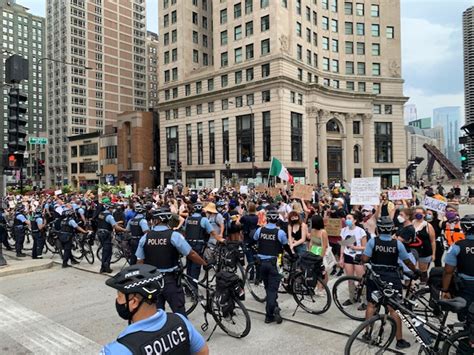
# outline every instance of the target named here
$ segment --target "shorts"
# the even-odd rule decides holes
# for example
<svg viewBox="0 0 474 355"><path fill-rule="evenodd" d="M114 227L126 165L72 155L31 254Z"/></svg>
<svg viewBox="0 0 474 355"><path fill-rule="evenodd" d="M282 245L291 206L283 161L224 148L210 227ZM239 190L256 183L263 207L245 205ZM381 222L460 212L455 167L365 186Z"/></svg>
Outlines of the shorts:
<svg viewBox="0 0 474 355"><path fill-rule="evenodd" d="M420 262L426 264L430 264L432 259L432 256L428 256L426 257L420 257L418 258L418 262Z"/></svg>
<svg viewBox="0 0 474 355"><path fill-rule="evenodd" d="M393 284L393 289L398 290L402 295L403 288L399 273L395 271L385 271L381 272L376 269L374 271L380 276L382 281ZM373 292L379 290L377 286L374 281L369 279L367 282L367 302L375 303L371 297Z"/></svg>
<svg viewBox="0 0 474 355"><path fill-rule="evenodd" d="M357 263L356 263L354 258L355 256L354 257L346 254L344 252L343 256L345 265L346 264L352 264L357 265Z"/></svg>
<svg viewBox="0 0 474 355"><path fill-rule="evenodd" d="M399 259L399 265L403 268L403 272L411 272L411 271L402 260ZM416 264L416 260L413 254L412 253L408 253L409 259L415 266ZM404 275L403 280L406 281L410 280L411 279Z"/></svg>

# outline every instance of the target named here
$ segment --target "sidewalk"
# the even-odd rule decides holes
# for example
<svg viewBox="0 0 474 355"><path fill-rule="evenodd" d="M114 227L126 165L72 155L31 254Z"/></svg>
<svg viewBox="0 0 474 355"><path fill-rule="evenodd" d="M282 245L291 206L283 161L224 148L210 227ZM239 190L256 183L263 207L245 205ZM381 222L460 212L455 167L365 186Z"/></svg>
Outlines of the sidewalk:
<svg viewBox="0 0 474 355"><path fill-rule="evenodd" d="M26 273L36 271L47 269L53 267L53 261L50 259L40 259L34 260L30 258L16 258L13 253L11 254L8 252L3 254L7 262L7 265L0 267L0 277Z"/></svg>

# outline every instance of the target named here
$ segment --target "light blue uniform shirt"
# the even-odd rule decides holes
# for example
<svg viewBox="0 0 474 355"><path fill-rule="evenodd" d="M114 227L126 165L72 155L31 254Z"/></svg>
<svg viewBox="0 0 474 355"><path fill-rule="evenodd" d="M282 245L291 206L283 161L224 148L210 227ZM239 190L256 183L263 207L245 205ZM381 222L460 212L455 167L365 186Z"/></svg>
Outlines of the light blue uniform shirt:
<svg viewBox="0 0 474 355"><path fill-rule="evenodd" d="M142 231L145 232L149 231L150 229L148 223L145 218L143 214L137 214L133 219L137 218L141 218L139 225L140 226ZM129 220L126 227L126 230L129 231L131 230L130 224L131 220Z"/></svg>
<svg viewBox="0 0 474 355"><path fill-rule="evenodd" d="M445 264L448 265L455 267L457 266L457 256L458 256L460 252L460 248L457 244L452 244L450 248L448 250L445 259ZM459 276L464 279L469 281L473 281L474 277L462 273L458 273ZM474 235L467 235L466 238L470 240L474 240Z"/></svg>
<svg viewBox="0 0 474 355"><path fill-rule="evenodd" d="M162 310L158 310L156 314L148 318L129 325L118 337L119 339L129 334L142 331L149 332L157 331L163 328L167 319L167 314ZM182 315L178 314L183 320L186 325L189 334L190 350L192 354L199 352L205 345L205 341L201 334L196 330L189 320L188 320ZM100 354L109 355L130 355L132 354L128 348L117 341L114 341L103 347Z"/></svg>
<svg viewBox="0 0 474 355"><path fill-rule="evenodd" d="M75 221L75 220L71 218L68 223L69 226L75 229L77 229L78 225Z"/></svg>
<svg viewBox="0 0 474 355"><path fill-rule="evenodd" d="M171 238L171 243L179 252L181 254L184 256L188 256L192 249L188 242L185 239L179 232L173 231ZM145 260L145 256L144 249L147 237L147 235L145 235L140 239L135 256L136 255L137 259L141 260ZM160 231L164 231L170 229L164 225L153 226L152 230L160 232ZM175 271L178 267L167 269L158 269L162 273Z"/></svg>
<svg viewBox="0 0 474 355"><path fill-rule="evenodd" d="M202 229L203 229L209 234L211 234L214 229L213 229L212 225L207 217L202 217L200 221L200 225ZM194 213L193 212L192 217L201 217L201 214L199 213ZM186 227L186 223L187 223L186 221L185 225Z"/></svg>
<svg viewBox="0 0 474 355"><path fill-rule="evenodd" d="M278 232L277 236L279 241L282 245L284 245L288 244L288 241L286 233L283 230L279 229ZM255 239L254 240L258 241L260 237L260 233L262 229L262 227L257 229L253 237ZM276 258L273 256L258 254L259 258L263 260L267 260L269 259ZM276 224L271 223L267 223L264 228L269 229L277 229L277 228Z"/></svg>
<svg viewBox="0 0 474 355"><path fill-rule="evenodd" d="M403 243L397 240L397 246L399 255L399 259L404 260L410 259L409 255L406 250L406 249L403 244ZM372 257L374 248L375 248L375 238L371 238L367 243L364 251L363 254L369 257ZM393 238L390 235L382 234L377 238L381 238L381 240L385 241L389 241Z"/></svg>
<svg viewBox="0 0 474 355"><path fill-rule="evenodd" d="M113 228L117 223L114 218L112 214L107 214L106 219L105 217L105 222L109 223Z"/></svg>
<svg viewBox="0 0 474 355"><path fill-rule="evenodd" d="M20 222L25 223L27 221L26 217L22 214L18 214L15 218L19 220Z"/></svg>

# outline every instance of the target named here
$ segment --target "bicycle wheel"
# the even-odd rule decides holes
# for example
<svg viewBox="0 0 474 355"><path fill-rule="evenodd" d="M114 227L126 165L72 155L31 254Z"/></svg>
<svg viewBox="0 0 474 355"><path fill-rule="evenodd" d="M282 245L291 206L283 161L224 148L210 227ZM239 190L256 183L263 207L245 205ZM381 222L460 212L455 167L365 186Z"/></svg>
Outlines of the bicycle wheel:
<svg viewBox="0 0 474 355"><path fill-rule="evenodd" d="M92 265L94 262L94 254L91 246L86 241L83 245L83 254L87 262Z"/></svg>
<svg viewBox="0 0 474 355"><path fill-rule="evenodd" d="M57 254L58 252L57 248L56 247L56 239L52 236L48 235L45 239L45 247L47 250L53 254Z"/></svg>
<svg viewBox="0 0 474 355"><path fill-rule="evenodd" d="M11 231L7 232L8 234L8 243L11 248L15 248L16 244L16 239L13 232Z"/></svg>
<svg viewBox="0 0 474 355"><path fill-rule="evenodd" d="M332 291L332 297L337 308L346 316L354 320L361 321L365 321L365 312L367 305L365 296L366 292L366 288L361 277L353 276L342 276L334 283Z"/></svg>
<svg viewBox="0 0 474 355"><path fill-rule="evenodd" d="M74 259L79 260L80 260L84 257L83 250L79 242L76 237L73 237L72 242L72 246L71 253Z"/></svg>
<svg viewBox="0 0 474 355"><path fill-rule="evenodd" d="M242 338L248 335L250 331L251 327L251 322L250 317L247 310L243 304L240 300L234 297L232 298L234 302L235 306L233 310L228 314L224 314L218 300L218 296L214 294L211 300L211 313L218 326L227 334L232 337L237 338Z"/></svg>
<svg viewBox="0 0 474 355"><path fill-rule="evenodd" d="M381 315L379 314L360 324L351 335L345 346L345 351L343 352L347 355L360 354L383 354L395 338L396 328L396 323L392 318L386 315Z"/></svg>
<svg viewBox="0 0 474 355"><path fill-rule="evenodd" d="M469 340L469 330L465 331L464 330L449 337L444 343L442 349L441 354L445 355L452 354L474 354L474 350L471 348Z"/></svg>
<svg viewBox="0 0 474 355"><path fill-rule="evenodd" d="M257 301L261 303L265 302L266 298L266 293L263 281L261 280L260 271L259 273L260 268L253 263L247 265L245 275L246 284L249 291L253 298Z"/></svg>
<svg viewBox="0 0 474 355"><path fill-rule="evenodd" d="M112 251L111 264L117 263L123 256L123 254L120 248L114 243L112 243ZM96 255L99 261L102 261L102 251L103 247L101 246L100 245L96 252Z"/></svg>
<svg viewBox="0 0 474 355"><path fill-rule="evenodd" d="M440 326L442 321L443 313L438 307L436 303L431 296L431 291L429 287L424 287L409 295L408 299L416 304L414 306L411 304L408 305L412 310L415 314L434 324L435 325Z"/></svg>
<svg viewBox="0 0 474 355"><path fill-rule="evenodd" d="M329 289L319 277L316 287L308 287L305 280L303 273L299 273L295 275L293 283L293 297L299 306L308 313L315 314L321 314L326 312L330 308L331 302L331 298Z"/></svg>
<svg viewBox="0 0 474 355"><path fill-rule="evenodd" d="M24 240L23 249L28 251L32 250L33 246L33 237L32 237L30 232L29 229L25 229L25 236Z"/></svg>
<svg viewBox="0 0 474 355"><path fill-rule="evenodd" d="M197 306L199 302L199 295L197 289L193 287L189 281L186 277L181 277L181 281L185 296L185 309L186 315L190 314L194 311Z"/></svg>

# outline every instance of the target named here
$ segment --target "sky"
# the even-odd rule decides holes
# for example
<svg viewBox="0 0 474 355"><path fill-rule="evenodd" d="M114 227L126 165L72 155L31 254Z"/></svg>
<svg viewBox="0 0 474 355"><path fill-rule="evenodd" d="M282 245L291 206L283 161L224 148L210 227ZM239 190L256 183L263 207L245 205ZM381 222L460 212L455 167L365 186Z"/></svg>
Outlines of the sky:
<svg viewBox="0 0 474 355"><path fill-rule="evenodd" d="M474 0L401 0L402 40L402 75L405 80L404 95L411 98L408 103L416 104L418 112L418 117L431 117L433 108L445 106L461 106L464 112L463 61L462 24L462 12L469 7L474 5ZM158 33L158 0L146 0L148 29ZM32 13L45 16L45 0L17 0L18 3L30 8Z"/></svg>

